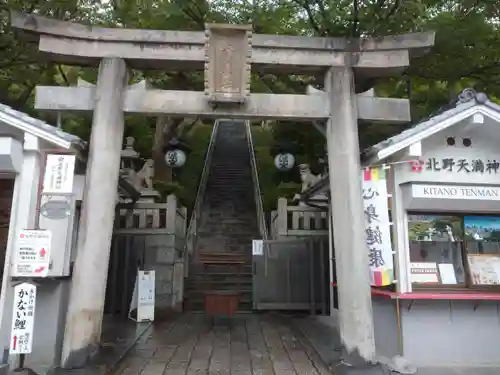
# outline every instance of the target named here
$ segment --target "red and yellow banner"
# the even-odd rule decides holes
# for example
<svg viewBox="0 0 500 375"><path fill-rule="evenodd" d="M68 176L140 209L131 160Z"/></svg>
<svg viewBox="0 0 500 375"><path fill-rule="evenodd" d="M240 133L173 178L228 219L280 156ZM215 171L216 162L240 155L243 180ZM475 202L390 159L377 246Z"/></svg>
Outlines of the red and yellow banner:
<svg viewBox="0 0 500 375"><path fill-rule="evenodd" d="M386 177L386 166L365 168L362 172L362 189L365 219L365 239L368 249L371 285L374 286L386 286L394 283L394 272L390 223L389 219L387 186Z"/></svg>

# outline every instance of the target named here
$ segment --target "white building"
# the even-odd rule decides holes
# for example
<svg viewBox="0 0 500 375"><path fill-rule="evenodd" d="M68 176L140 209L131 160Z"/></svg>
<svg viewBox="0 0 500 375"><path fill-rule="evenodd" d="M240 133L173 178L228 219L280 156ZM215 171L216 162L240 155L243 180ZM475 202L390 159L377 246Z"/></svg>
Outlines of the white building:
<svg viewBox="0 0 500 375"><path fill-rule="evenodd" d="M397 135L366 150L361 157L363 167L389 165L388 191L393 195L390 203L396 284L385 288L372 288L377 354L391 358L398 354L403 355L416 366L459 365L471 366L500 364L500 167L500 106L490 101L486 95L469 89L460 94L458 100L434 115ZM307 191L303 199L328 190L328 176Z"/></svg>

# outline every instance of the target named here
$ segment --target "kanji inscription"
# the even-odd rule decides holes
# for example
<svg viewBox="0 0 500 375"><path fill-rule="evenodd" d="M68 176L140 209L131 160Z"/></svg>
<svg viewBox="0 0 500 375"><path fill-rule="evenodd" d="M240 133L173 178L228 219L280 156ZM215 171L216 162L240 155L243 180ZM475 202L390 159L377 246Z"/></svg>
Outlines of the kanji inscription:
<svg viewBox="0 0 500 375"><path fill-rule="evenodd" d="M26 354L31 353L32 349L33 332L35 311L36 295L36 286L30 283L23 283L17 285L14 289L14 306L12 319L10 348L9 352L12 354Z"/></svg>
<svg viewBox="0 0 500 375"><path fill-rule="evenodd" d="M433 157L426 160L425 165L425 169L430 171L441 172L471 173L490 174L497 174L500 170L500 160L492 159L485 159L477 158L473 159L449 157L443 158L437 158Z"/></svg>
<svg viewBox="0 0 500 375"><path fill-rule="evenodd" d="M365 239L369 253L368 253L372 279L371 284L375 286L383 286L392 283L393 267L392 245L390 235L390 226L388 210L388 199L385 172L384 168L372 168L363 171L363 189L362 194L364 205L365 227Z"/></svg>

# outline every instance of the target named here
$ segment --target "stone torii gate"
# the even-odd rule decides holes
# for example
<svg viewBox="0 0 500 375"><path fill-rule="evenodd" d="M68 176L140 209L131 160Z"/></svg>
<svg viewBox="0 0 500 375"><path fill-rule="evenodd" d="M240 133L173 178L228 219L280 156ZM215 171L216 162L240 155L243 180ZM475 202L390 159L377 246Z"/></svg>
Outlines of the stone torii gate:
<svg viewBox="0 0 500 375"><path fill-rule="evenodd" d="M254 119L289 119L326 124L331 193L339 294L341 336L347 352L357 351L366 360L371 360L375 354L371 297L368 275L368 253L364 240L364 223L359 172L358 120L393 122L406 122L411 119L408 100L370 97L355 94L369 89L371 79L400 73L410 64L410 58L424 53L434 44L434 33L423 33L368 39L325 38L252 34L249 26L227 25L206 25L206 32L192 32L98 28L12 12L11 24L38 43L40 54L59 63L99 67L98 84L73 87L36 87L36 108L40 110L63 111L94 111L79 244L71 291L62 358L63 367L72 367L98 344L101 328L120 156L124 127L124 113ZM205 92L150 90L143 85L127 86L127 67L137 69L205 71ZM265 73L309 74L324 77L325 91L308 95L255 94L250 92L250 71Z"/></svg>

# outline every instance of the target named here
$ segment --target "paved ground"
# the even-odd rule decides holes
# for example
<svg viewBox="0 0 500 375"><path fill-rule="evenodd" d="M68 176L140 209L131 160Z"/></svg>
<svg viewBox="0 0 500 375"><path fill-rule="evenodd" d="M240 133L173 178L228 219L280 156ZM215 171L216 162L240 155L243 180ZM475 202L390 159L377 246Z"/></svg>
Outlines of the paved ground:
<svg viewBox="0 0 500 375"><path fill-rule="evenodd" d="M336 350L340 347L340 340L336 331L332 328L311 317L301 317L293 320L294 327L302 332L302 334L308 338L308 340L318 353L325 363L329 364L333 369L339 363L340 357L340 351ZM415 375L500 375L500 367L420 367ZM394 371L392 374L397 375Z"/></svg>
<svg viewBox="0 0 500 375"><path fill-rule="evenodd" d="M123 361L113 375L192 375L196 374L225 375L326 375L330 372L304 337L291 328L285 319L270 315L242 314L234 318L231 323L224 321L217 322L213 325L208 322L203 314L187 314L171 322L156 325L153 330L143 335L136 346Z"/></svg>

